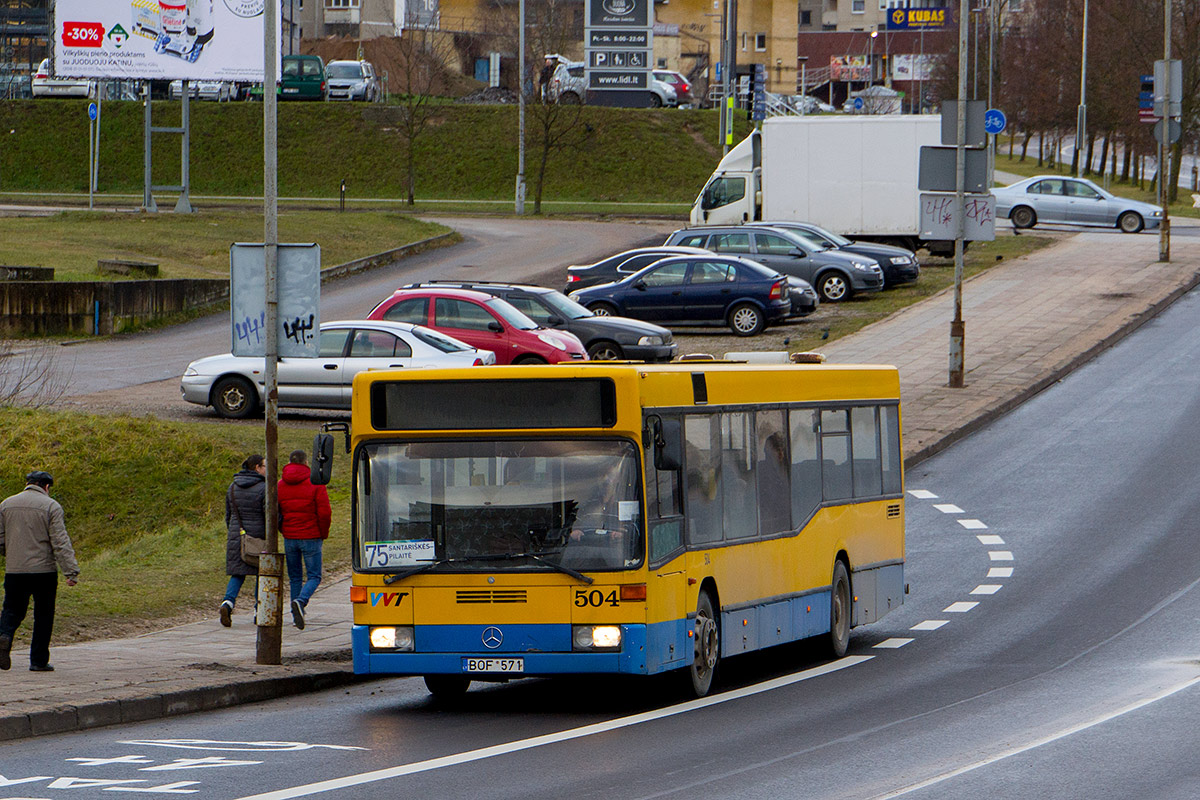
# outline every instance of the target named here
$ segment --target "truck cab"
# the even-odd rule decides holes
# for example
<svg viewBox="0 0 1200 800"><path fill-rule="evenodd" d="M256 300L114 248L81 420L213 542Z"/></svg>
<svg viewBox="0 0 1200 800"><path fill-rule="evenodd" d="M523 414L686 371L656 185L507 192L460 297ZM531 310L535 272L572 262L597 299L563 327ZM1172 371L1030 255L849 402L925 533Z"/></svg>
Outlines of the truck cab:
<svg viewBox="0 0 1200 800"><path fill-rule="evenodd" d="M695 225L728 225L761 220L762 197L761 184L761 134L757 130L729 151L722 159L713 175L694 202L690 215L690 224Z"/></svg>

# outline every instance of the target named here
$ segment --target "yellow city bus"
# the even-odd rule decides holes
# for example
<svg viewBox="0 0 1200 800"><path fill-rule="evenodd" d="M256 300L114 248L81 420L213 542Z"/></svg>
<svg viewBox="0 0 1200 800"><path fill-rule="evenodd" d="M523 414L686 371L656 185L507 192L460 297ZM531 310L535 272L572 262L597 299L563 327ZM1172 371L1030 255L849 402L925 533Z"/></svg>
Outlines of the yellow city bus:
<svg viewBox="0 0 1200 800"><path fill-rule="evenodd" d="M354 380L351 425L353 453L353 661L356 674L423 676L434 695L460 694L472 681L569 674L647 674L686 669L698 697L708 693L721 658L810 637L824 636L834 657L845 654L852 626L873 622L903 602L905 546L898 373L894 367L753 363L714 362L612 363L361 372Z"/></svg>

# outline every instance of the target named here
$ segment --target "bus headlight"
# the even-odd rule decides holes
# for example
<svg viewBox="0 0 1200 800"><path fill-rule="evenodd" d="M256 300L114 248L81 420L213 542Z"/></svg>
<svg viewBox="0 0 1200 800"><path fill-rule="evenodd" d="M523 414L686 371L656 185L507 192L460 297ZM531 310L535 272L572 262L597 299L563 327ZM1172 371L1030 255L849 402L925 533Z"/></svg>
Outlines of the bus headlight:
<svg viewBox="0 0 1200 800"><path fill-rule="evenodd" d="M414 647L413 627L403 626L397 627L391 626L370 628L370 642L372 650L387 650L412 651Z"/></svg>
<svg viewBox="0 0 1200 800"><path fill-rule="evenodd" d="M622 633L620 627L608 625L595 626L585 625L573 626L573 644L575 650L619 650L622 643Z"/></svg>

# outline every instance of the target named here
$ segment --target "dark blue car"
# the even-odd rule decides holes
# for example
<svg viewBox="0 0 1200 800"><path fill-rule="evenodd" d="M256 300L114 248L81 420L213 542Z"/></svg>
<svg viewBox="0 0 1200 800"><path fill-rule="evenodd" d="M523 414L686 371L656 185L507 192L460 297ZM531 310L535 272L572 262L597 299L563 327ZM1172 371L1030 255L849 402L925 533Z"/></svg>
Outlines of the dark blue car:
<svg viewBox="0 0 1200 800"><path fill-rule="evenodd" d="M784 319L790 314L791 305L786 277L751 260L710 254L666 258L620 281L586 288L572 293L572 297L598 315L620 315L653 322L692 325L727 324L737 336L752 336L761 332L766 324Z"/></svg>

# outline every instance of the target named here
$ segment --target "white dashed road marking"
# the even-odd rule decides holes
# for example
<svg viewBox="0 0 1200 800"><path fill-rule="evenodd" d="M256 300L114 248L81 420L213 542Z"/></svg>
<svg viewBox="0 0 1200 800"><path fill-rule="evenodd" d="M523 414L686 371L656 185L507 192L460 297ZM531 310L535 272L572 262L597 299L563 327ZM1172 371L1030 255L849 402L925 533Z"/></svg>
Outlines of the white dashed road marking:
<svg viewBox="0 0 1200 800"><path fill-rule="evenodd" d="M961 519L957 522L964 528L970 530L975 530L986 529L988 526L978 519Z"/></svg>
<svg viewBox="0 0 1200 800"><path fill-rule="evenodd" d="M1003 586L999 584L984 584L976 587L970 594L973 595L991 595L997 593Z"/></svg>
<svg viewBox="0 0 1200 800"><path fill-rule="evenodd" d="M952 604L943 610L943 613L966 613L980 604L977 602L959 601Z"/></svg>
<svg viewBox="0 0 1200 800"><path fill-rule="evenodd" d="M964 513L962 509L956 505L952 504L935 504L933 507L940 512L948 514L959 514Z"/></svg>
<svg viewBox="0 0 1200 800"><path fill-rule="evenodd" d="M949 620L926 620L913 626L910 630L917 631L929 631L936 630L949 623Z"/></svg>
<svg viewBox="0 0 1200 800"><path fill-rule="evenodd" d="M989 570L987 577L990 578L1007 578L1012 576L1014 571L1013 567L994 567Z"/></svg>
<svg viewBox="0 0 1200 800"><path fill-rule="evenodd" d="M987 535L976 535L981 544L988 545L1001 545L1005 544L1003 538L998 535L991 534Z"/></svg>
<svg viewBox="0 0 1200 800"><path fill-rule="evenodd" d="M913 497L919 499L937 499L938 496L930 491L917 489L919 490L909 490L908 493Z"/></svg>
<svg viewBox="0 0 1200 800"><path fill-rule="evenodd" d="M911 638L889 638L873 646L879 649L897 649L915 640Z"/></svg>
<svg viewBox="0 0 1200 800"><path fill-rule="evenodd" d="M989 551L989 557L991 561L1013 561L1014 557L1012 551Z"/></svg>

